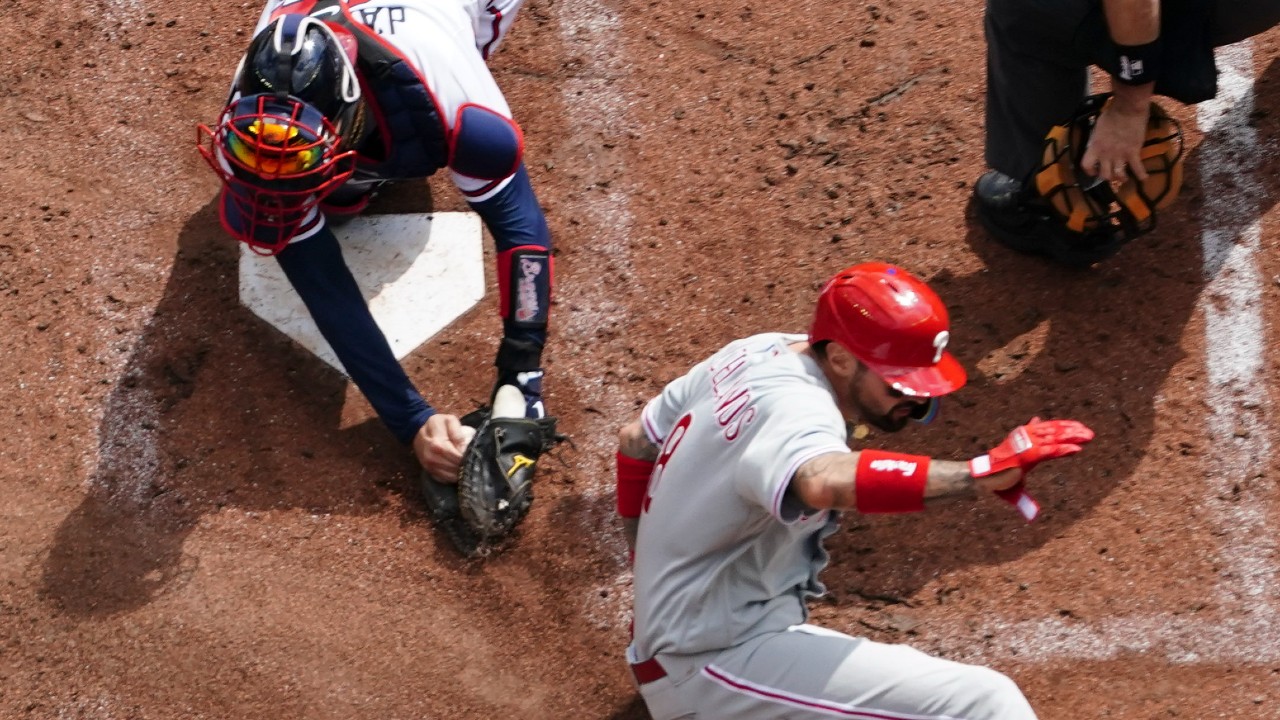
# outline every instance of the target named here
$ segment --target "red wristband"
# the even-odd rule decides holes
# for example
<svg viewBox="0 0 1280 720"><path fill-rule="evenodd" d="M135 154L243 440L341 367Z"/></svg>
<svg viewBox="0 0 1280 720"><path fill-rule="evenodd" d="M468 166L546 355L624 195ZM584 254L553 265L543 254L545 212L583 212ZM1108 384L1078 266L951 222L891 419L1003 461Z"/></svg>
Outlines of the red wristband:
<svg viewBox="0 0 1280 720"><path fill-rule="evenodd" d="M641 514L643 502L655 464L654 461L633 458L617 451L616 456L616 483L617 511L620 516L626 518L638 518Z"/></svg>
<svg viewBox="0 0 1280 720"><path fill-rule="evenodd" d="M855 506L858 511L864 513L899 513L920 511L924 509L924 493L931 459L926 456L917 456L874 450L862 450L859 455L855 476Z"/></svg>

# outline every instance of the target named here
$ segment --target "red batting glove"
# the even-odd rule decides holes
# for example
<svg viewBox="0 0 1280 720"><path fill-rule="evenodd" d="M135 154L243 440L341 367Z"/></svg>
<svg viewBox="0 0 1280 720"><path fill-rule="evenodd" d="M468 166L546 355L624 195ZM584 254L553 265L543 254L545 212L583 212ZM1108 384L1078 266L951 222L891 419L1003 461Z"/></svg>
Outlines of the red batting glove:
<svg viewBox="0 0 1280 720"><path fill-rule="evenodd" d="M974 458L969 462L971 475L975 477L984 477L1016 467L1021 469L1024 476L1042 461L1069 456L1082 450L1082 444L1093 439L1094 432L1076 420L1057 420L1043 421L1034 417L1030 422L1014 429L1001 444L986 454Z"/></svg>
<svg viewBox="0 0 1280 720"><path fill-rule="evenodd" d="M1024 477L1041 461L1072 455L1080 451L1083 444L1093 439L1094 432L1078 421L1068 420L1043 421L1034 417L1028 424L1015 428L1003 442L987 454L975 458L970 461L970 474L975 477L983 477L1017 467ZM997 496L1014 506L1029 523L1039 513L1039 504L1025 491L1025 478L1012 487L996 492Z"/></svg>

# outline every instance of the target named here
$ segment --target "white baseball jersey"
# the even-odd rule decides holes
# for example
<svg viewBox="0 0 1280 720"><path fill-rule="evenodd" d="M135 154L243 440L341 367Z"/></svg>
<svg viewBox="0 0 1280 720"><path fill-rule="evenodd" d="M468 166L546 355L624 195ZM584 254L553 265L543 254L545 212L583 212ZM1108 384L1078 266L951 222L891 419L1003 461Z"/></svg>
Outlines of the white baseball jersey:
<svg viewBox="0 0 1280 720"><path fill-rule="evenodd" d="M655 720L690 718L749 720L821 720L834 717L928 720L1034 720L1035 714L1014 682L990 669L933 657L904 646L883 644L806 624L806 598L825 590L816 577L829 559L821 542L835 530L835 512L807 510L787 489L795 469L811 458L833 452L848 452L846 428L823 372L814 360L787 347L806 338L800 335L766 334L735 341L672 383L643 409L642 423L650 439L662 446L640 520L634 571L635 616L630 662L658 660L662 673L638 682L648 711Z"/></svg>
<svg viewBox="0 0 1280 720"><path fill-rule="evenodd" d="M831 386L815 360L792 351L787 345L805 340L805 336L770 333L735 341L673 382L644 408L641 421L650 440L661 447L640 520L634 571L635 611L633 654L639 660L661 654L689 654L733 646L755 636L803 623L808 615L805 598L825 592L816 576L829 560L821 541L835 530L835 513L806 509L787 489L798 466L823 453L848 452L846 424L835 404Z"/></svg>

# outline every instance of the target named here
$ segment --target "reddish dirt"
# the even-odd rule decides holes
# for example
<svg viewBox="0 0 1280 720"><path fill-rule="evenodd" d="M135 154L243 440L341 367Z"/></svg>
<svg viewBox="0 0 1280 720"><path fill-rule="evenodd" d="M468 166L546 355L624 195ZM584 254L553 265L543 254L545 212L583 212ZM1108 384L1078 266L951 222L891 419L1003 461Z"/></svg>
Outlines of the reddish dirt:
<svg viewBox="0 0 1280 720"><path fill-rule="evenodd" d="M0 152L0 320L4 333L0 498L0 716L18 718L646 718L622 664L629 588L622 540L611 516L611 448L615 431L665 382L728 340L759 331L804 329L815 288L834 270L872 257L901 263L931 281L953 309L955 350L974 375L935 425L870 444L958 458L980 452L1033 413L1080 418L1099 431L1086 453L1034 477L1045 517L1029 527L994 499L891 520L850 517L832 544L831 596L814 604L815 620L838 629L995 666L1020 682L1043 718L1280 717L1280 661L1271 612L1280 597L1252 595L1221 561L1232 547L1257 541L1221 524L1222 507L1274 497L1275 460L1233 486L1209 466L1197 150L1204 138L1181 108L1191 150L1186 197L1153 235L1093 272L1064 273L1000 250L976 231L967 198L981 169L982 4L909 2L799 3L531 0L492 66L526 132L528 163L558 245L555 333L549 352L549 405L576 443L545 464L534 508L512 548L485 561L461 561L425 518L410 458L342 378L237 304L236 249L218 228L212 203L217 184L193 149L195 123L214 117L258 11L257 2L178 5L147 0L8 0L0 24L11 50L0 57L4 139ZM483 304L407 360L408 370L436 405L463 413L487 394L498 325L492 291ZM1255 41L1264 215L1276 195L1280 34ZM440 177L396 193L373 212L429 208L465 208ZM1280 295L1276 230L1263 225L1263 316L1275 317ZM1016 642L1012 635L1033 621L1094 637L1091 647ZM1176 644L1151 628L1180 627Z"/></svg>

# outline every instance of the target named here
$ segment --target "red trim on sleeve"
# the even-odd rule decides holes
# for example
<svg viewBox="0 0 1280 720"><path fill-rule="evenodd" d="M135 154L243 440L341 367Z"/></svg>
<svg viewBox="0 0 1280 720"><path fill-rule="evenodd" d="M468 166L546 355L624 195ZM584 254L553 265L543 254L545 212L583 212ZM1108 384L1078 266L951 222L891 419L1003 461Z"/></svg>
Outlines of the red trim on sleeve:
<svg viewBox="0 0 1280 720"><path fill-rule="evenodd" d="M501 11L491 5L485 9L494 15L491 29L492 35L491 39L485 44L481 51L482 58L487 61L493 45L497 42L500 36L500 28L503 15Z"/></svg>

